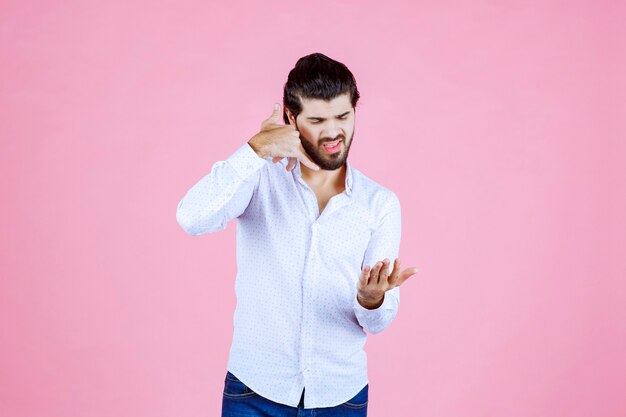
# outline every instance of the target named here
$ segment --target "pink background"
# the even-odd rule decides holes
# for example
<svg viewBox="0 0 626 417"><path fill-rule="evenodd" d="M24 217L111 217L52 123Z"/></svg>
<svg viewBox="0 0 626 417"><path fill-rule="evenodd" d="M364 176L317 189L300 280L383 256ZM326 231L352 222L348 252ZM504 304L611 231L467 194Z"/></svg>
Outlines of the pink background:
<svg viewBox="0 0 626 417"><path fill-rule="evenodd" d="M357 109L355 139L350 158L355 167L398 193L403 206L402 260L421 269L405 286L399 314L387 331L369 338L370 415L435 417L626 416L626 156L625 3L606 1L411 2L377 1L292 2L190 1L25 2L4 0L0 8L0 416L218 416L234 310L235 222L223 232L192 239L175 222L175 207L186 190L253 135L281 97L287 74L300 56L319 51L347 64L356 76L362 98Z"/></svg>

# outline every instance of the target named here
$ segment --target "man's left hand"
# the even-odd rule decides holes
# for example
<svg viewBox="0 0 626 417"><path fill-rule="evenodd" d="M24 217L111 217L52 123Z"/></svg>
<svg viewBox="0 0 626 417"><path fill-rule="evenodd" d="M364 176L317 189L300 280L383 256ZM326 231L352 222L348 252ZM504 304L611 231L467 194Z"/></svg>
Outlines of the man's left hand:
<svg viewBox="0 0 626 417"><path fill-rule="evenodd" d="M418 268L414 267L408 268L400 272L400 260L396 257L393 270L389 275L388 269L390 261L387 257L382 261L378 262L371 268L367 265L363 268L357 284L357 301L364 307L370 309L378 308L383 302L385 292L404 283L409 277L417 273Z"/></svg>

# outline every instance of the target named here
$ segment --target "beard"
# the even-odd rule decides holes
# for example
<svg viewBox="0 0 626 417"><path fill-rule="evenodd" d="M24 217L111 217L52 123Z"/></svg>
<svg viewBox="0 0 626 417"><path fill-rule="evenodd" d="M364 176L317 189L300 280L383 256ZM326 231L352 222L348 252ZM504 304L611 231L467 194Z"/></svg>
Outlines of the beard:
<svg viewBox="0 0 626 417"><path fill-rule="evenodd" d="M300 138L302 145L310 159L322 169L327 170L335 170L341 168L347 159L354 134L354 129L351 136L347 141L343 134L338 135L334 138L325 137L319 140L317 145L312 144L309 140L303 139L301 134ZM338 139L342 141L340 151L332 154L326 152L323 148L322 143L331 142Z"/></svg>

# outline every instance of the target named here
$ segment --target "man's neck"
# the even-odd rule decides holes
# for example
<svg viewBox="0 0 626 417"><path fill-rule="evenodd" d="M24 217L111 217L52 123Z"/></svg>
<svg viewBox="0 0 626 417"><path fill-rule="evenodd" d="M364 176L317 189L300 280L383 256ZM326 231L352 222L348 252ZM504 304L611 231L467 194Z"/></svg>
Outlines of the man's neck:
<svg viewBox="0 0 626 417"><path fill-rule="evenodd" d="M333 170L327 170L321 169L317 171L312 170L303 164L300 164L301 175L304 181L312 188L319 190L329 189L334 190L339 190L343 191L345 188L345 182L347 169L347 165L344 163L339 169Z"/></svg>

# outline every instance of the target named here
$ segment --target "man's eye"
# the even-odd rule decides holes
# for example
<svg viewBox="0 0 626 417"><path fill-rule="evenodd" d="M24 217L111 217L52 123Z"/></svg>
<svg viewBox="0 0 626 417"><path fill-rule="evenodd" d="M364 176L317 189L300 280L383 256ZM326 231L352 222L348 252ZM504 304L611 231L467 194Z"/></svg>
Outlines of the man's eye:
<svg viewBox="0 0 626 417"><path fill-rule="evenodd" d="M309 123L314 124L318 124L322 122L318 120L314 120L316 121L312 121ZM346 120L347 118L347 116L341 116L343 117L338 117L339 120Z"/></svg>

